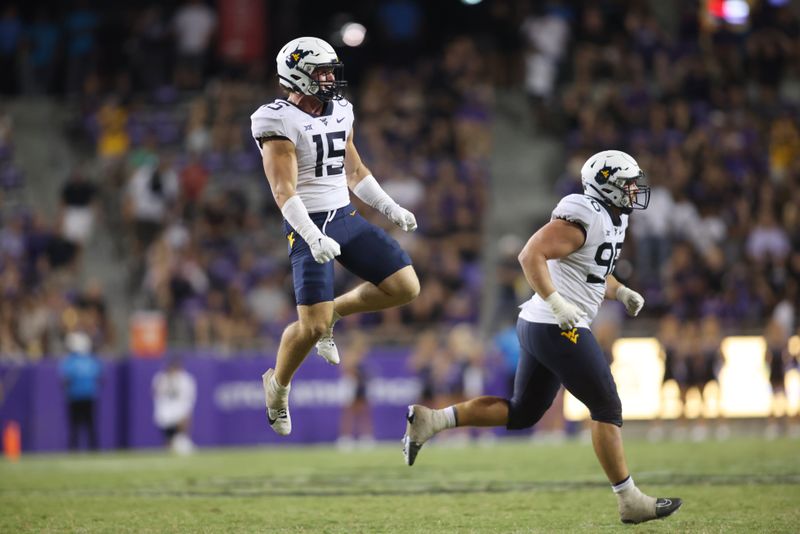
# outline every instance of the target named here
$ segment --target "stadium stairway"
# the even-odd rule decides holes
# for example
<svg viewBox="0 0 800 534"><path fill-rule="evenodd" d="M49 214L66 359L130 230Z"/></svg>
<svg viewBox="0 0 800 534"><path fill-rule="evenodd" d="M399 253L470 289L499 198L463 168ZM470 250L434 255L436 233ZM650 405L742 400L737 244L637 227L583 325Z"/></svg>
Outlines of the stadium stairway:
<svg viewBox="0 0 800 534"><path fill-rule="evenodd" d="M70 143L68 127L75 119L64 104L53 99L41 97L19 97L5 105L13 118L14 126L14 160L24 173L25 179L20 198L22 204L35 207L53 225L57 224L57 220L61 188L73 168L83 160L90 160L93 156L92 147L76 147ZM99 281L105 291L109 312L116 331L115 349L120 350L127 345L127 312L129 305L125 288L127 270L121 260L114 252L113 239L118 238L100 230L104 226L101 213L95 225L95 231L82 256L73 289L80 290L91 280Z"/></svg>
<svg viewBox="0 0 800 534"><path fill-rule="evenodd" d="M493 131L493 151L490 166L491 175L489 209L484 226L482 270L486 274L483 289L480 323L483 333L490 333L495 327L497 284L496 272L501 253L501 244L505 236L515 236L523 244L537 227L547 219L557 200L552 187L563 168L563 149L558 140L544 133L534 124L525 93L520 89L505 90L496 89Z"/></svg>
<svg viewBox="0 0 800 534"><path fill-rule="evenodd" d="M9 101L4 105L13 119L14 159L15 163L23 172L25 178L20 201L27 206L34 206L48 217L53 222L58 209L60 188L75 161L60 127L66 118L63 107L58 105L54 100L43 97L21 97Z"/></svg>

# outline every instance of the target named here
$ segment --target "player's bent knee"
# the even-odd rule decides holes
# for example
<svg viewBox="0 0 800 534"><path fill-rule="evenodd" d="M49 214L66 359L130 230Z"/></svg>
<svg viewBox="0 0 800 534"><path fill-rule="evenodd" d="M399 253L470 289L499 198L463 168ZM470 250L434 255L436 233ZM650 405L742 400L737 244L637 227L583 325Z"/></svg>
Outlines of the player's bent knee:
<svg viewBox="0 0 800 534"><path fill-rule="evenodd" d="M300 323L300 328L303 336L310 339L317 340L324 334L325 334L328 328L328 323L324 321L308 321Z"/></svg>
<svg viewBox="0 0 800 534"><path fill-rule="evenodd" d="M414 300L419 294L421 289L419 281L415 275L413 278L407 281L402 287L400 296L404 302L410 302Z"/></svg>
<svg viewBox="0 0 800 534"><path fill-rule="evenodd" d="M519 430L529 428L536 424L542 417L552 403L548 403L547 405L533 408L523 406L518 402L512 399L508 403L509 407L507 429L512 430Z"/></svg>

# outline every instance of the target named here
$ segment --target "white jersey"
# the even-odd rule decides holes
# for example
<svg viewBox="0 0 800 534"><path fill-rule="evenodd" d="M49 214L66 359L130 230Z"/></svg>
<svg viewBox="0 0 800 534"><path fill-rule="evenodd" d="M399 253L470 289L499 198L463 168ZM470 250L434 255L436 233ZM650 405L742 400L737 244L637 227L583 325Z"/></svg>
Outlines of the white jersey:
<svg viewBox="0 0 800 534"><path fill-rule="evenodd" d="M345 99L330 102L325 105L323 114L319 116L310 115L286 100L277 99L273 102L262 106L251 115L251 133L261 149L258 139L265 137L284 137L294 143L297 157L298 173L296 191L310 213L330 211L346 206L350 200L344 167L345 145L353 126L354 118L352 104Z"/></svg>
<svg viewBox="0 0 800 534"><path fill-rule="evenodd" d="M562 219L578 224L584 229L586 236L583 246L566 257L547 262L552 281L557 291L567 300L578 306L588 316L576 325L587 328L596 315L605 295L606 283L606 276L612 272L621 251L628 223L628 216L624 214L619 217L614 216L607 207L597 200L581 194L573 194L563 198L552 212L551 219ZM549 305L537 294L521 306L520 317L525 320L538 323L557 324Z"/></svg>

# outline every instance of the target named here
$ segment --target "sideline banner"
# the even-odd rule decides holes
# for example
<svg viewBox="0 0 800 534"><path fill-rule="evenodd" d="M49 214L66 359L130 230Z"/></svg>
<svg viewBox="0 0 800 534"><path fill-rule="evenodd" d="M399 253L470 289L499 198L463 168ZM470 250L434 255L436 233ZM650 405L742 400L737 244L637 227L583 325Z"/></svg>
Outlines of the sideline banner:
<svg viewBox="0 0 800 534"><path fill-rule="evenodd" d="M192 438L198 446L309 443L334 441L338 436L341 407L347 402L348 389L337 368L312 355L306 360L293 381L291 396L293 431L289 437L280 437L270 430L266 419L261 374L274 364L274 358L256 354L241 355L235 359L221 360L202 353L171 353L181 358L186 369L197 381L197 398L191 430ZM34 364L16 365L0 363L0 429L9 421L17 421L21 428L23 451L57 451L66 449L68 432L66 399L55 359ZM152 378L164 366L167 360L132 358L127 360L104 362L101 392L96 407L96 421L101 449L155 447L163 445L163 437L153 422ZM382 440L401 439L405 428L404 417L406 406L419 400L420 380L408 366L409 349L376 349L365 359L368 377L367 394L370 403L375 439ZM486 392L503 395L504 377L499 376L486 385Z"/></svg>

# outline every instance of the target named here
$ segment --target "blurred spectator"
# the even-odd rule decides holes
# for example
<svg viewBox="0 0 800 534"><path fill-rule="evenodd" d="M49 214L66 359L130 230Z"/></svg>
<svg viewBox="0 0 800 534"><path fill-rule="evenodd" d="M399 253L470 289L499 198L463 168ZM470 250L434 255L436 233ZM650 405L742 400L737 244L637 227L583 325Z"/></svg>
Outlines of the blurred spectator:
<svg viewBox="0 0 800 534"><path fill-rule="evenodd" d="M537 127L548 128L552 121L548 119L547 111L550 105L558 75L559 64L568 48L568 40L570 36L569 13L564 7L550 4L546 6L542 13L528 17L523 21L521 30L525 38L527 49L525 56L525 88Z"/></svg>
<svg viewBox="0 0 800 534"><path fill-rule="evenodd" d="M96 351L100 352L114 348L115 330L109 314L106 296L102 285L98 279L90 279L86 284L83 291L76 297L74 303L79 315L78 321L83 331L87 333Z"/></svg>
<svg viewBox="0 0 800 534"><path fill-rule="evenodd" d="M510 399L513 394L516 371L519 360L521 350L516 332L516 324L512 321L508 321L506 326L500 329L494 337L493 340L494 345L502 359L505 375L506 393L506 397Z"/></svg>
<svg viewBox="0 0 800 534"><path fill-rule="evenodd" d="M97 154L101 160L101 164L110 168L124 156L130 145L130 138L126 129L128 118L127 110L114 98L107 98L96 113L97 129Z"/></svg>
<svg viewBox="0 0 800 534"><path fill-rule="evenodd" d="M337 445L344 450L349 450L355 445L368 447L374 444L373 428L368 395L368 386L370 374L366 360L369 349L368 338L361 333L351 333L349 337L346 351L347 357L343 359L341 368L343 384L347 394L342 408Z"/></svg>
<svg viewBox="0 0 800 534"><path fill-rule="evenodd" d="M769 416L769 423L765 430L765 438L774 439L787 431L788 419L788 400L786 394L786 373L790 364L790 359L787 349L787 335L781 324L773 320L767 324L764 336L766 343L766 348L764 356L765 362L769 370L769 377L772 393L772 399Z"/></svg>
<svg viewBox="0 0 800 534"><path fill-rule="evenodd" d="M175 76L175 84L182 89L196 89L201 85L213 36L217 26L217 18L215 12L201 0L186 0L174 15L173 24L176 39L177 53Z"/></svg>
<svg viewBox="0 0 800 534"><path fill-rule="evenodd" d="M523 240L517 236L509 234L500 238L497 243L498 259L496 274L498 286L497 291L497 300L494 313L492 314L493 322L491 331L496 331L500 327L511 332L513 336L513 342L517 344L515 329L518 313L518 305L531 297L531 289L520 268L517 258L524 244ZM512 380L516 366L516 362L511 373Z"/></svg>
<svg viewBox="0 0 800 534"><path fill-rule="evenodd" d="M435 402L435 387L433 371L434 362L440 357L441 349L438 334L434 329L428 328L417 337L417 341L413 349L409 362L411 369L418 377L420 384L420 390L418 402L429 404Z"/></svg>
<svg viewBox="0 0 800 534"><path fill-rule="evenodd" d="M61 188L61 230L63 237L82 249L91 237L94 227L96 215L95 210L95 201L97 194L97 187L85 177L82 171L74 169L66 183Z"/></svg>
<svg viewBox="0 0 800 534"><path fill-rule="evenodd" d="M95 450L99 447L95 425L95 416L96 402L99 395L102 368L99 361L92 352L91 341L88 335L82 332L76 331L67 335L66 346L69 353L59 366L60 375L64 384L68 404L69 418L69 450L78 450L79 434L83 428L88 436L88 445L91 450Z"/></svg>
<svg viewBox="0 0 800 534"><path fill-rule="evenodd" d="M163 433L167 447L174 452L181 455L191 453L194 448L190 435L191 420L195 404L197 388L194 377L184 369L179 359L172 359L167 362L166 368L156 373L153 378L152 385L155 424Z"/></svg>
<svg viewBox="0 0 800 534"><path fill-rule="evenodd" d="M131 177L127 187L124 207L126 219L132 223L132 249L135 262L132 283L138 285L141 275L142 264L146 251L159 235L163 229L172 206L178 194L178 179L167 158L161 158L156 165L145 165L138 168Z"/></svg>
<svg viewBox="0 0 800 534"><path fill-rule="evenodd" d="M721 350L723 335L719 319L713 315L707 315L701 320L700 335L700 349L702 353L705 366L705 383L702 389L702 395L704 411L712 413L715 419L714 428L714 434L717 439L728 439L730 432L721 409L721 390L719 380L719 375L724 363L724 357ZM708 433L703 431L699 433L703 438Z"/></svg>
<svg viewBox="0 0 800 534"><path fill-rule="evenodd" d="M50 354L50 350L53 348L50 342L50 334L52 330L54 319L52 312L48 307L43 290L29 292L22 297L20 305L16 311L17 323L17 330L20 344L30 359L35 360Z"/></svg>
<svg viewBox="0 0 800 534"><path fill-rule="evenodd" d="M680 413L682 418L685 408L685 403L687 384L687 374L686 361L683 357L680 348L681 325L677 317L673 315L666 315L660 320L657 335L660 356L663 360L664 368L661 387L659 394L659 411L654 424L648 432L648 440L656 442L662 441L664 435L663 420L667 414L668 405L666 395L669 387L676 386L680 404Z"/></svg>

